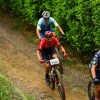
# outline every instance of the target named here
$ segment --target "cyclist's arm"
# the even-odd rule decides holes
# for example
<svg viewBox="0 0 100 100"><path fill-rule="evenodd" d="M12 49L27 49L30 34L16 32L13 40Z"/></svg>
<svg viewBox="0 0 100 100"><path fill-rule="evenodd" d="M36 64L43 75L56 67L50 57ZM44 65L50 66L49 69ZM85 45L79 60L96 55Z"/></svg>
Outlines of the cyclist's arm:
<svg viewBox="0 0 100 100"><path fill-rule="evenodd" d="M66 53L64 48L62 47L64 46L61 46L59 47L61 51L65 54Z"/></svg>
<svg viewBox="0 0 100 100"><path fill-rule="evenodd" d="M60 26L58 24L57 27L61 33L65 33L64 32Z"/></svg>
<svg viewBox="0 0 100 100"><path fill-rule="evenodd" d="M36 29L36 32L39 39L41 39L40 33L40 29Z"/></svg>
<svg viewBox="0 0 100 100"><path fill-rule="evenodd" d="M63 49L63 45L62 47L60 43L57 39L58 38L53 37L53 39L55 42L55 43L60 49L64 54L66 53L64 47Z"/></svg>
<svg viewBox="0 0 100 100"><path fill-rule="evenodd" d="M96 78L96 73L95 68L96 70L96 65L93 65L92 63L91 71L92 77L95 78Z"/></svg>
<svg viewBox="0 0 100 100"><path fill-rule="evenodd" d="M38 51L36 53L39 60L41 59L40 50L36 50Z"/></svg>
<svg viewBox="0 0 100 100"><path fill-rule="evenodd" d="M41 24L42 22L40 18L37 25L37 27L36 32L39 39L41 39L40 32L41 28Z"/></svg>
<svg viewBox="0 0 100 100"><path fill-rule="evenodd" d="M65 33L64 32L60 26L58 24L54 18L50 17L51 21L51 23L52 21L57 28L58 28L61 33Z"/></svg>
<svg viewBox="0 0 100 100"><path fill-rule="evenodd" d="M96 78L96 71L95 70L98 63L98 60L99 56L98 52L97 52L92 60L92 62L91 73L93 78Z"/></svg>
<svg viewBox="0 0 100 100"><path fill-rule="evenodd" d="M45 39L46 38L42 39L39 45L38 49L36 53L39 60L41 59L41 57L40 53L43 48L45 44Z"/></svg>

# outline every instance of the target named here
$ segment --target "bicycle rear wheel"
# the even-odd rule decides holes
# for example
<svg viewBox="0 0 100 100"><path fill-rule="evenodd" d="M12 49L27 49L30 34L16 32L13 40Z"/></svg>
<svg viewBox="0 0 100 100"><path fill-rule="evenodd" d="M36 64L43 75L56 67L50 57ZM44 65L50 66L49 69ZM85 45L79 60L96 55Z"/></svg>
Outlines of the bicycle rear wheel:
<svg viewBox="0 0 100 100"><path fill-rule="evenodd" d="M63 84L60 73L56 68L55 72L55 76L57 83L56 83L58 87L59 95L60 93L61 100L65 100L65 93Z"/></svg>
<svg viewBox="0 0 100 100"><path fill-rule="evenodd" d="M88 85L88 92L89 100L95 100L95 92L94 94L95 90L95 87L93 81L90 81Z"/></svg>
<svg viewBox="0 0 100 100"><path fill-rule="evenodd" d="M58 47L56 46L55 45L55 49L57 53L58 58L59 57L61 57L61 55ZM62 75L63 73L63 67L61 61L60 62L59 70Z"/></svg>

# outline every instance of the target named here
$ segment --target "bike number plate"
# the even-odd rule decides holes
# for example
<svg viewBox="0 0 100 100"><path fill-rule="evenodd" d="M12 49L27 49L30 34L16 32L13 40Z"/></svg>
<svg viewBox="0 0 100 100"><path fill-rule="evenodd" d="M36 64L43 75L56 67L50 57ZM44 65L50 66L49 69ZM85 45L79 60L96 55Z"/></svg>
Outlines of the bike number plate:
<svg viewBox="0 0 100 100"><path fill-rule="evenodd" d="M50 64L53 65L59 64L59 59L58 58L50 60Z"/></svg>

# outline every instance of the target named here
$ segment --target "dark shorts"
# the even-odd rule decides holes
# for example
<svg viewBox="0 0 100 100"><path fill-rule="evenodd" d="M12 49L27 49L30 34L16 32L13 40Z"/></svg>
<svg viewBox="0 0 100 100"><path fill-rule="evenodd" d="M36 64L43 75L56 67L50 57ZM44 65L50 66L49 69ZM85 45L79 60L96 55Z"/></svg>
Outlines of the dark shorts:
<svg viewBox="0 0 100 100"><path fill-rule="evenodd" d="M45 48L41 50L41 55L43 60L49 60L50 56L51 58L53 54L57 54L55 48L53 47L51 48L45 49Z"/></svg>
<svg viewBox="0 0 100 100"><path fill-rule="evenodd" d="M96 78L100 80L100 69L96 69ZM100 85L100 82L94 82L95 85ZM93 79L93 78L92 77L92 79Z"/></svg>

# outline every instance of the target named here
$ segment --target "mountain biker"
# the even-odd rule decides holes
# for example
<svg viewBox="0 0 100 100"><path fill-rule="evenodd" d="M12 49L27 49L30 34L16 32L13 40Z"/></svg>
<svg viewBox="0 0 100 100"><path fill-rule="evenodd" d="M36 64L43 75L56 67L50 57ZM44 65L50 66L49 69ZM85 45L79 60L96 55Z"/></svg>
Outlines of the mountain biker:
<svg viewBox="0 0 100 100"><path fill-rule="evenodd" d="M65 51L65 50L61 45L56 38L57 37L54 37L52 32L50 31L46 31L44 35L45 36L40 42L37 52L37 56L39 60L40 63L43 63L45 59L46 60L49 60L49 56L53 58L57 58L57 54L55 48L54 47L55 43L60 49L63 53L65 58L67 56L68 56ZM49 74L49 68L50 64L49 63L45 63L45 74L46 82L49 86L50 82L49 84L49 77L48 72ZM40 55L41 52L41 56ZM40 57L42 56L42 58Z"/></svg>
<svg viewBox="0 0 100 100"><path fill-rule="evenodd" d="M92 78L96 88L95 93L95 100L100 100L100 50L99 50L94 54L96 55L92 58L91 63L91 72Z"/></svg>
<svg viewBox="0 0 100 100"><path fill-rule="evenodd" d="M54 18L50 17L50 13L47 11L43 11L42 15L43 17L39 19L37 26L36 32L40 41L42 38L43 40L45 31L52 31L53 34L56 38L56 33L53 29L53 28L50 27L50 24L53 23L59 30L62 34L64 37L65 35L65 34L63 30L62 29L55 20Z"/></svg>

